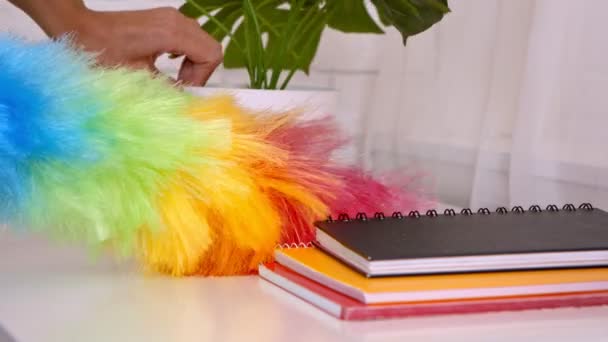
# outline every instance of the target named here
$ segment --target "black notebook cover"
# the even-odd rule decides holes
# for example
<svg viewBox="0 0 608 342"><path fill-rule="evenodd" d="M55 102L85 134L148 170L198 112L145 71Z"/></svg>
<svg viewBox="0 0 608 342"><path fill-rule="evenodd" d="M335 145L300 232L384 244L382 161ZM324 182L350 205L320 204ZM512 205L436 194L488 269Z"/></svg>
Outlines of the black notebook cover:
<svg viewBox="0 0 608 342"><path fill-rule="evenodd" d="M495 212L490 212L486 208L474 213L467 209L458 214L448 210L445 215L439 215L433 210L424 215L414 212L404 217L398 213L389 218L379 214L374 218L360 217L353 219L344 217L317 223L317 228L353 252L370 261L381 261L409 259L515 254L608 250L608 212L584 204L577 208L569 205L559 209L550 205L546 210L534 205L529 211L517 206L511 211L501 208Z"/></svg>

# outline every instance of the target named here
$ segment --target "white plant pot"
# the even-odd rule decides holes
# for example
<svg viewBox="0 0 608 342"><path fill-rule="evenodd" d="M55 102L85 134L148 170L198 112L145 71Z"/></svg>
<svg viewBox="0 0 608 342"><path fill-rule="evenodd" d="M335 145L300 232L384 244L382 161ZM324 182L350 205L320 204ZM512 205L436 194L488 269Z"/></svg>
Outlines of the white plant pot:
<svg viewBox="0 0 608 342"><path fill-rule="evenodd" d="M316 118L336 115L337 103L337 92L332 90L266 90L238 88L191 87L187 89L190 93L200 96L209 96L221 94L227 94L235 97L239 104L246 108L256 111L268 111L277 112L291 110L297 110L302 112L304 118Z"/></svg>
<svg viewBox="0 0 608 342"><path fill-rule="evenodd" d="M302 113L301 119L305 120L321 118L333 117L339 125L344 125L344 118L339 118L338 105L338 92L333 90L263 90L239 88L192 87L187 89L190 93L200 96L211 96L221 94L228 94L235 97L239 104L246 108L256 111L260 111L279 112L283 111L296 110ZM345 164L353 164L357 162L356 145L352 142L339 149L333 154L333 158L338 161ZM347 134L345 128L341 127L344 134Z"/></svg>

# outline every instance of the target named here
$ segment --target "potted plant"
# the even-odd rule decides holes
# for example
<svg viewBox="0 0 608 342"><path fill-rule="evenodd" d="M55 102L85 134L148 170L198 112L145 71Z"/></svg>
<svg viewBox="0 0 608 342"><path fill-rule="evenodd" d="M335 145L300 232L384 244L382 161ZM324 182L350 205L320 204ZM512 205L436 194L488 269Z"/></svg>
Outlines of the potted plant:
<svg viewBox="0 0 608 342"><path fill-rule="evenodd" d="M323 95L306 96L301 93L292 91L278 95L266 90L286 90L295 73L300 72L309 73L310 66L316 54L323 31L328 27L347 33L369 33L380 34L384 32L381 26L396 28L402 34L404 46L408 38L426 30L442 19L449 10L447 0L371 0L371 5L376 9L380 23L376 22L369 13L366 0L188 0L179 8L183 14L196 19L205 18L202 28L217 40L226 44L223 65L225 69L245 69L249 77L248 90L232 90L247 104L255 108L276 107L278 101L282 107L289 103L288 98L299 98L294 102L303 101L309 104ZM198 93L209 93L209 89L200 88L192 90Z"/></svg>

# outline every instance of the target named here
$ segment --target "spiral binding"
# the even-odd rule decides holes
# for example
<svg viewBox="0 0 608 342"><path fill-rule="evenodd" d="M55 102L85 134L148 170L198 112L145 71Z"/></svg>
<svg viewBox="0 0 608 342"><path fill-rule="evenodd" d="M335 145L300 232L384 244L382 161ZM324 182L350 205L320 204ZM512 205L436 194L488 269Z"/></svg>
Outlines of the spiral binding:
<svg viewBox="0 0 608 342"><path fill-rule="evenodd" d="M302 242L298 243L291 243L279 244L275 247L278 249L286 249L305 248L309 248L313 247L313 243L312 242L308 242L304 243L305 242Z"/></svg>
<svg viewBox="0 0 608 342"><path fill-rule="evenodd" d="M538 205L532 205L526 210L521 206L515 206L509 210L505 207L498 207L495 211L496 214L505 215L510 213L515 214L523 214L527 212L536 213L540 213L544 211L553 212L565 211L572 212L579 210L591 211L595 208L589 203L582 203L577 207L570 203L562 206L561 210L556 204L548 205L544 210ZM363 222L373 220L383 221L388 217L382 212L376 212L370 219L366 213L358 212L353 220L347 213L339 214L336 221L330 215L325 222L340 222L359 221ZM423 214L416 210L410 211L407 215L399 211L394 212L390 217L393 219L402 220L406 218L415 219L419 219L423 217L436 217L440 214L435 210L432 209ZM490 215L493 213L487 208L479 208L476 213L469 208L465 208L460 211L460 215L466 216L475 215ZM444 209L443 216L457 216L455 209Z"/></svg>

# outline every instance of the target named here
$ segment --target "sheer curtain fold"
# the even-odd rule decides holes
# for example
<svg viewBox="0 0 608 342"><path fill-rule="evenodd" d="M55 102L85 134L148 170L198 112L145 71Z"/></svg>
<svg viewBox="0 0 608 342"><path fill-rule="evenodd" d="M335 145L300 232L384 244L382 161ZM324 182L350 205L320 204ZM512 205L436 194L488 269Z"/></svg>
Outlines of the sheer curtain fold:
<svg viewBox="0 0 608 342"><path fill-rule="evenodd" d="M604 93L608 87L608 40L604 34L608 26L600 14L608 9L608 3L600 0L575 1L536 1L534 24L530 33L529 51L526 72L513 140L510 197L512 202L526 203L552 201L557 203L590 201L601 207L608 207L608 155L603 147L608 141L605 129L608 125L608 99Z"/></svg>
<svg viewBox="0 0 608 342"><path fill-rule="evenodd" d="M608 88L608 39L604 33L608 31L608 23L601 17L608 9L608 2L600 0L571 1L565 0L465 0L452 2L453 12L439 25L412 40L406 51L399 51L388 36L383 47L386 56L379 58L380 74L373 91L375 120L369 120L366 132L364 155L367 167L374 169L402 166L425 169L434 176L437 196L442 200L461 206L494 208L501 205L524 205L591 201L601 207L608 207L608 153L604 148L608 143L608 96L603 94Z"/></svg>

